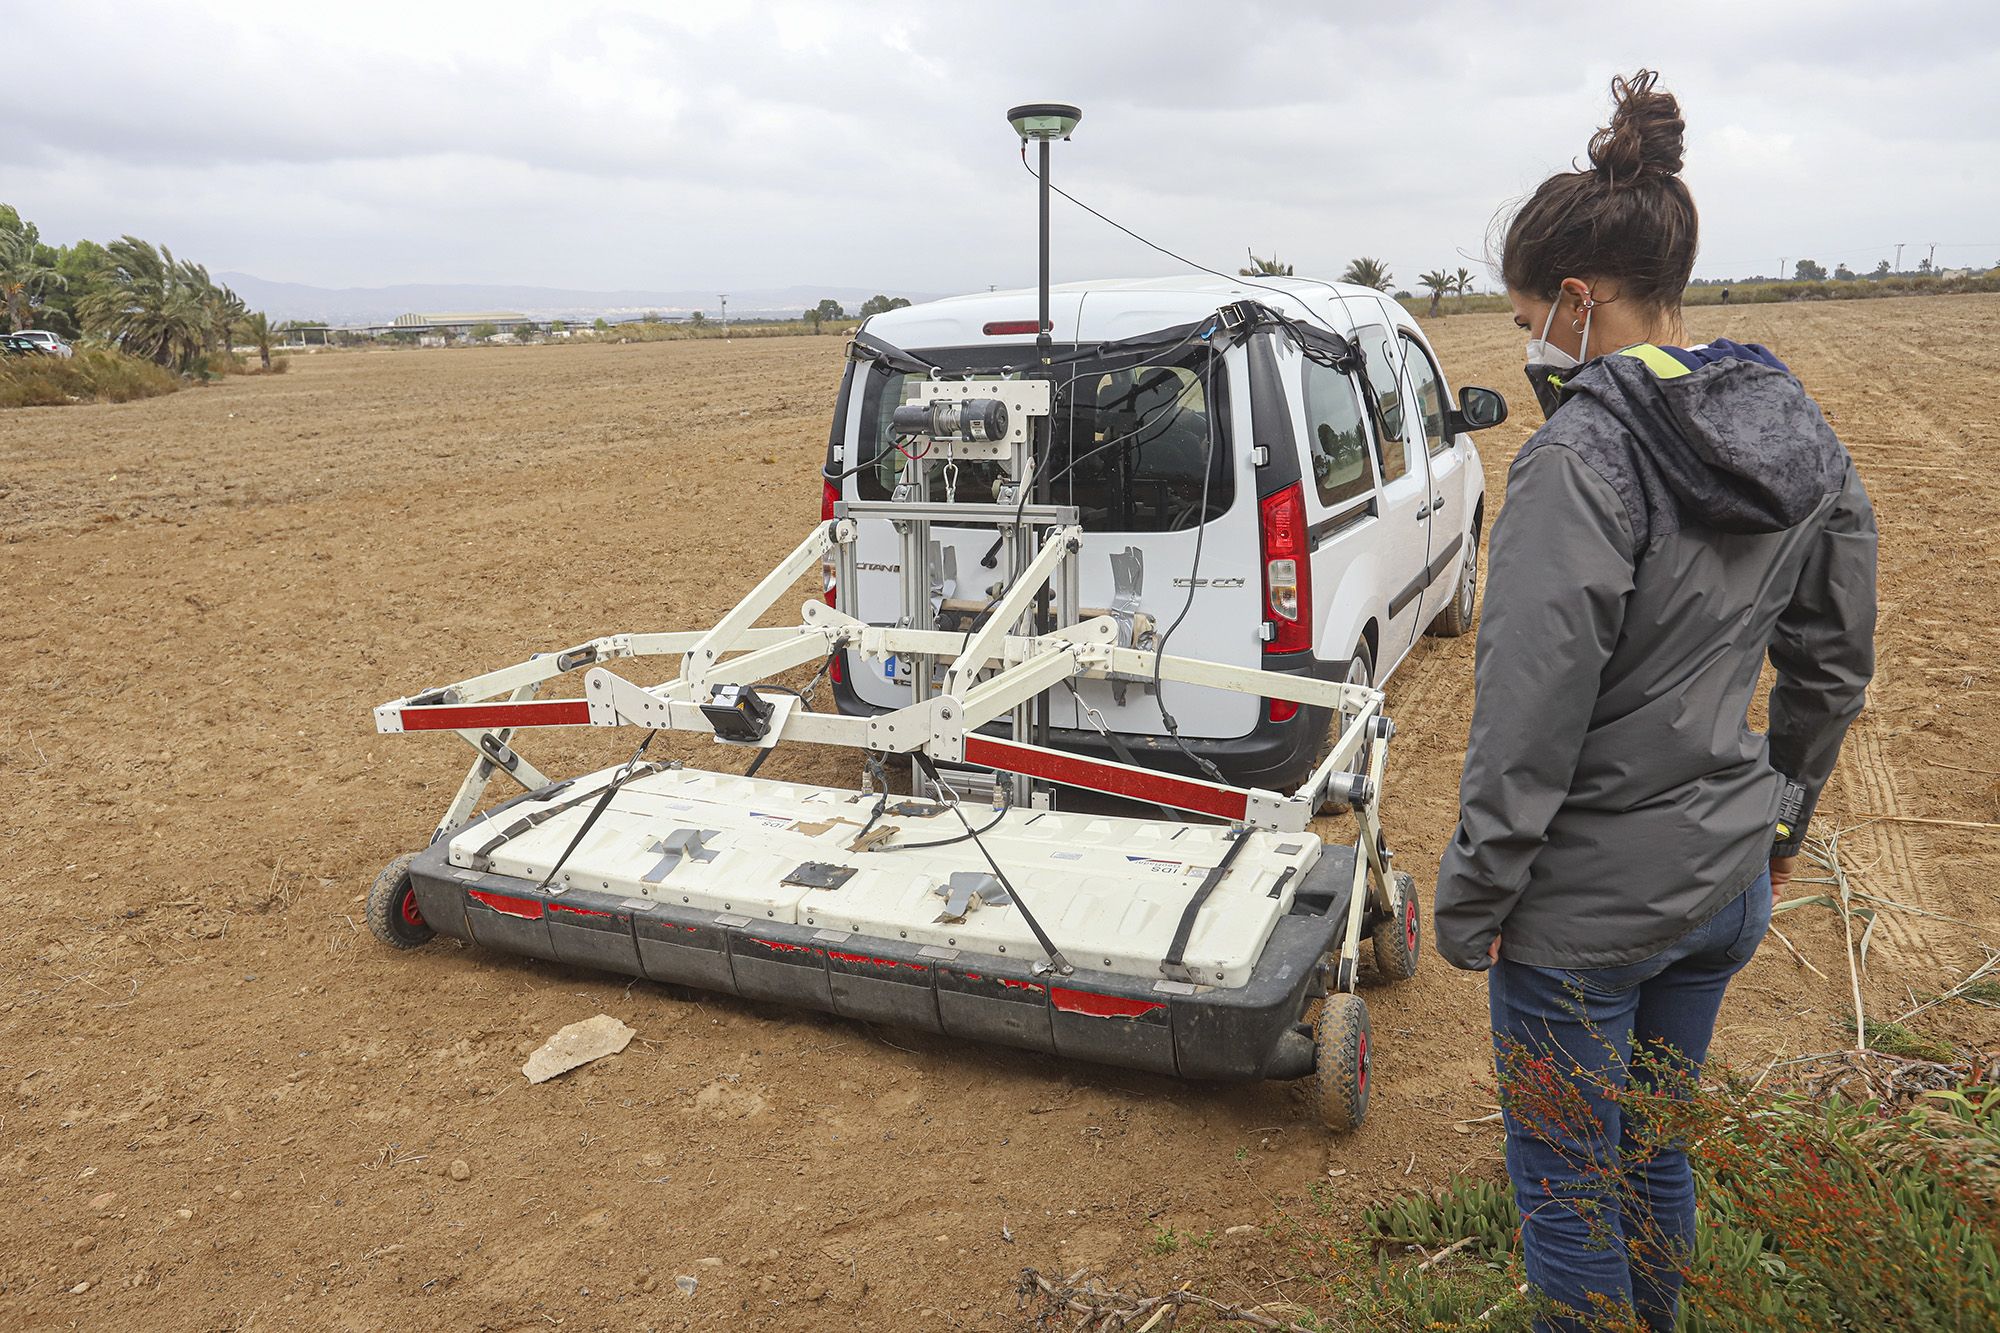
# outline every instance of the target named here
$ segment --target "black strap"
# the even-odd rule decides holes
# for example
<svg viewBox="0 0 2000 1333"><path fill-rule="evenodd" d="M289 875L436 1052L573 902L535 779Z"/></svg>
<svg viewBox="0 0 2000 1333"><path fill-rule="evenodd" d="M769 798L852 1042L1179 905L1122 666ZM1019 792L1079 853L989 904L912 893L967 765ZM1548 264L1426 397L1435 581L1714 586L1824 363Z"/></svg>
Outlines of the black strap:
<svg viewBox="0 0 2000 1333"><path fill-rule="evenodd" d="M539 886L538 891L546 892L555 877L607 807L611 798L619 787L639 774L639 761L656 733L651 730L621 770L602 790L597 803L583 821L576 833Z"/></svg>
<svg viewBox="0 0 2000 1333"><path fill-rule="evenodd" d="M1046 955L1052 969L1058 974L1069 975L1073 969L1045 932L1006 875L964 815L957 803L953 801L951 808L973 842L978 848L1009 899L1020 912L1023 920ZM912 759L940 791L945 787L930 757L922 751L911 751Z"/></svg>
<svg viewBox="0 0 2000 1333"><path fill-rule="evenodd" d="M1250 837L1248 829L1235 833L1233 840L1221 859L1208 873L1189 901L1181 917L1169 948L1161 964L1162 973L1178 980L1193 980L1184 964L1183 958L1200 910L1214 890L1227 874L1234 860L1247 844Z"/></svg>

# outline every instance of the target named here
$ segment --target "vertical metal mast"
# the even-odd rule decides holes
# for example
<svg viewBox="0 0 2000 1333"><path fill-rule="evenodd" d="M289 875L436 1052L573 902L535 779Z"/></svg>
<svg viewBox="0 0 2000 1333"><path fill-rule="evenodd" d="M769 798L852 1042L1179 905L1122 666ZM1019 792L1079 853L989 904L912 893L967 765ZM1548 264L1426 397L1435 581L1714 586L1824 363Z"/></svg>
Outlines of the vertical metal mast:
<svg viewBox="0 0 2000 1333"><path fill-rule="evenodd" d="M1017 106L1008 111L1008 121L1025 144L1031 138L1039 144L1038 195L1039 211L1037 359L1046 377L1052 361L1050 178L1052 144L1058 137L1067 141L1081 117L1080 109L1070 104L1042 103ZM1039 696L1031 703L1032 723L1024 729L1017 720L1016 737L1029 730L1034 744L1047 746L1049 727L1046 698ZM1055 422L1052 415L1040 423L1043 447L1038 451L1031 448L1028 456L1051 460ZM1046 480L1047 467L1034 468L1032 495L1037 504L1048 504L1052 498ZM1048 597L1037 599L1034 634L1043 632L1047 626Z"/></svg>

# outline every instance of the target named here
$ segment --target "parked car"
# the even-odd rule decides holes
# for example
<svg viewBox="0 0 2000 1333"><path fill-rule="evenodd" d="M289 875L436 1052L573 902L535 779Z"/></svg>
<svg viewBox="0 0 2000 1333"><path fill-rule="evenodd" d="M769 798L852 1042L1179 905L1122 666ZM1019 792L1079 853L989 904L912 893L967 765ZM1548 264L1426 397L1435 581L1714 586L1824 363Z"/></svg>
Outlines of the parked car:
<svg viewBox="0 0 2000 1333"><path fill-rule="evenodd" d="M9 356L28 356L45 354L45 349L33 340L19 334L0 334L0 355Z"/></svg>
<svg viewBox="0 0 2000 1333"><path fill-rule="evenodd" d="M52 332L41 330L20 330L13 336L26 339L34 343L39 350L66 359L74 355L71 345Z"/></svg>
<svg viewBox="0 0 2000 1333"><path fill-rule="evenodd" d="M1485 499L1484 474L1469 432L1504 420L1507 405L1491 390L1465 388L1454 406L1445 376L1417 323L1395 300L1369 288L1274 277L1257 283L1177 278L1058 286L1052 298L1053 335L1061 353L1199 321L1227 304L1254 300L1289 318L1305 338L1330 350L1335 332L1362 350L1365 372L1332 370L1280 329L1259 332L1216 357L1198 339L1167 354L1114 355L1067 366L1048 470L1055 503L1077 505L1085 534L1080 575L1083 607L1110 610L1118 602L1113 557L1128 570L1127 605L1161 631L1189 608L1167 651L1237 665L1376 684L1389 680L1422 634L1462 635L1472 622ZM1182 738L1233 782L1289 791L1328 751L1333 731L1330 711L1169 683L1168 704ZM897 309L867 320L865 332L958 374L1032 365L1035 292L983 293ZM824 471L823 513L839 499L888 499L904 460L886 438L891 415L906 397L904 372L855 360L842 383ZM1051 744L1113 757L1089 710L1143 763L1186 772L1193 768L1166 733L1159 699L1142 683L1093 681L1051 695ZM853 611L864 620L886 621L898 606L898 542L888 520L863 521ZM908 663L871 664L850 653L837 665L836 694L843 712L877 712L909 701ZM990 533L932 525L931 538L956 553L956 600L989 598L998 590ZM993 502L994 465L961 464L956 499ZM937 467L929 469L934 500L944 500ZM1134 554L1139 572L1136 606L1129 594Z"/></svg>

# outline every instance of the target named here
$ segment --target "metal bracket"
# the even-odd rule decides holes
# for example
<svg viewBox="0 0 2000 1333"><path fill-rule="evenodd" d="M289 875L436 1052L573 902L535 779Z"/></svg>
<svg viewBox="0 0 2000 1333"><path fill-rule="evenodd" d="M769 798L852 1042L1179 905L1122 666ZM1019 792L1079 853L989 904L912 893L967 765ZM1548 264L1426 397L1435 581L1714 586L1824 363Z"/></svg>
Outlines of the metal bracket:
<svg viewBox="0 0 2000 1333"><path fill-rule="evenodd" d="M818 889L837 889L858 872L855 867L822 862L807 861L801 864L781 879L780 883Z"/></svg>
<svg viewBox="0 0 2000 1333"><path fill-rule="evenodd" d="M685 860L700 862L713 861L719 853L706 847L704 840L719 836L719 831L711 829L679 829L659 840L648 850L662 854L661 862L641 877L642 882L659 884Z"/></svg>
<svg viewBox="0 0 2000 1333"><path fill-rule="evenodd" d="M934 922L941 924L961 924L976 902L997 906L1011 901L1006 890L993 874L982 872L954 872L945 883L931 891L946 900L946 905Z"/></svg>

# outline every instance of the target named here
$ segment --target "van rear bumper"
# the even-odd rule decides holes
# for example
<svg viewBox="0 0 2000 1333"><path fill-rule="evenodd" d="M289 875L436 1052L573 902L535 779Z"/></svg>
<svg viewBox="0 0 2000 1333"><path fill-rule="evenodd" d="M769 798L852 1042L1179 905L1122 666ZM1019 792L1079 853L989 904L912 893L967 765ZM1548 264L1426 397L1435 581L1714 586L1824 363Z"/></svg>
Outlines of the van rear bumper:
<svg viewBox="0 0 2000 1333"><path fill-rule="evenodd" d="M1267 702L1259 725L1246 735L1230 738L1184 737L1190 750L1214 764L1230 783L1287 794L1309 775L1333 724L1333 710L1303 706L1289 719L1271 722ZM1136 762L1145 767L1188 776L1205 776L1169 736L1123 733L1119 737ZM1055 748L1114 761L1121 758L1098 731L1057 727L1050 730L1050 744ZM1265 657L1261 669L1328 680L1339 679L1339 667L1307 652ZM843 679L832 683L837 707L842 714L872 716L889 710L861 700L847 683L855 666L851 660L843 660ZM1009 728L1003 722L984 729L994 734L1009 735Z"/></svg>

